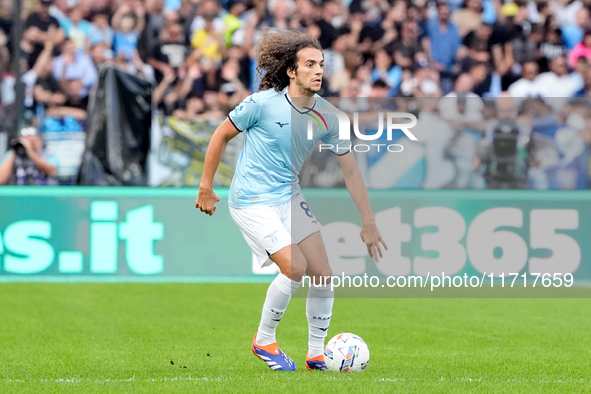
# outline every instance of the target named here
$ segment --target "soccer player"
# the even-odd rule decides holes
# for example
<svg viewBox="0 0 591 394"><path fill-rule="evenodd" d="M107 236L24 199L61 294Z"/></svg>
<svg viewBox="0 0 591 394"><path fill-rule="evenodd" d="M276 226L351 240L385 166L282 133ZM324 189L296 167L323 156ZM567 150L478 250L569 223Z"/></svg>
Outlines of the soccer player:
<svg viewBox="0 0 591 394"><path fill-rule="evenodd" d="M265 361L274 370L294 371L296 367L295 362L280 350L276 342L275 332L292 296L299 286L305 274L321 286L309 286L306 307L306 313L309 326L309 338L306 365L308 369L326 370L324 359L324 342L331 319L334 295L327 277L333 276L320 232L321 227L302 196L299 185L298 174L307 155L318 140L331 145L342 167L347 187L362 217L362 229L360 235L371 257L378 261L382 254L380 243L387 248L375 223L366 187L351 150L351 140L339 140L338 121L335 114L324 114L325 127L314 130L313 139L308 139L304 125L309 113L319 114L324 109L336 108L316 94L321 88L324 60L320 45L316 39L304 33L286 31L266 34L258 44L258 71L263 75L258 92L248 97L233 110L213 134L206 154L203 174L195 207L212 216L217 208L213 205L220 200L212 188L213 179L227 143L241 132L246 132L245 146L239 157L228 200L231 216L239 227L261 266L276 264L281 272L272 282L267 292L258 331L255 335L251 348L255 355Z"/></svg>

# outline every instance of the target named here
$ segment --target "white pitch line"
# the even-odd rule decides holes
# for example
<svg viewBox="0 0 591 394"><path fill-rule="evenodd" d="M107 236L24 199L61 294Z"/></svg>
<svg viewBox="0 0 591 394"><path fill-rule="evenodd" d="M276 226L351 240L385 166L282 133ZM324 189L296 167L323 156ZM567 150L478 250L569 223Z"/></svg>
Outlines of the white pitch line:
<svg viewBox="0 0 591 394"><path fill-rule="evenodd" d="M5 383L54 383L69 384L92 383L98 384L105 383L154 382L198 381L211 382L218 382L236 380L243 381L244 379L240 377L235 378L226 376L212 377L179 376L179 377L150 378L138 379L134 375L132 378L124 379L115 379L111 378L105 379L58 378L54 379L0 379L0 384ZM556 380L536 379L521 378L519 379L486 379L482 377L476 378L452 378L440 377L439 379L403 378L377 378L373 380L376 382L399 383L412 382L420 382L431 383L436 381L455 382L472 382L476 383L483 382L529 383L561 384L574 383L584 383L591 384L591 380L582 378L576 379L571 377ZM337 381L352 381L354 376L360 376L357 374L331 374L323 379L316 380ZM263 376L259 379L272 379L283 380L278 376ZM294 380L301 380L297 376Z"/></svg>

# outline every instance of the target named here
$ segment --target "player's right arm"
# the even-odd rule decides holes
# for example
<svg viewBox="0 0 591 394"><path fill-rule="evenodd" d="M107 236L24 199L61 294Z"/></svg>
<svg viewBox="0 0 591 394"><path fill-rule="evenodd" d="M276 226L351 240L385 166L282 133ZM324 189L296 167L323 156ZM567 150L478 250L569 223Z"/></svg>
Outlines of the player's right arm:
<svg viewBox="0 0 591 394"><path fill-rule="evenodd" d="M228 142L241 133L227 117L222 124L218 127L212 136L206 153L203 173L195 206L206 214L213 215L216 209L214 205L220 199L213 190L213 179L222 157Z"/></svg>

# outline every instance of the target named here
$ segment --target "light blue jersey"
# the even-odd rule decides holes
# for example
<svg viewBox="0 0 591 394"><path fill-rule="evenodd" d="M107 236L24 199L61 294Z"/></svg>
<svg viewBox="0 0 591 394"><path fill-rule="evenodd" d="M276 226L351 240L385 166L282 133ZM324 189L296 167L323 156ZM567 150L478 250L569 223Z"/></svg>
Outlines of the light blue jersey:
<svg viewBox="0 0 591 394"><path fill-rule="evenodd" d="M292 193L296 193L300 190L298 175L306 158L317 141L332 145L333 153L342 154L349 152L351 140L339 140L339 130L337 117L333 114L322 114L317 111L324 109L336 109L332 104L316 95L312 106L306 109L298 108L290 99L286 91L280 92L271 89L255 93L244 100L227 116L238 130L246 133L245 145L238 160L234 177L230 188L229 206L240 210L256 204L272 206L282 204L290 200ZM314 123L313 138L309 141L307 129L308 119Z"/></svg>

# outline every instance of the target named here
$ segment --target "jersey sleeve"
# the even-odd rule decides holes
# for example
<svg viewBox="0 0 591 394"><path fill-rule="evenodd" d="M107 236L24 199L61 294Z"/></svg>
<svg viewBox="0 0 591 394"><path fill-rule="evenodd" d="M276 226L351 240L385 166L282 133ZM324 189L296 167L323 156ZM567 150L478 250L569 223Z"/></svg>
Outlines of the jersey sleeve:
<svg viewBox="0 0 591 394"><path fill-rule="evenodd" d="M245 131L258 123L260 118L260 108L259 103L254 101L252 95L244 100L239 104L228 114L228 117L235 127L241 132Z"/></svg>
<svg viewBox="0 0 591 394"><path fill-rule="evenodd" d="M351 149L352 143L350 139L339 139L339 124L337 116L333 114L326 116L328 129L327 133L321 138L322 142L326 144L333 145L329 149L334 153L338 155L342 155L349 152Z"/></svg>

